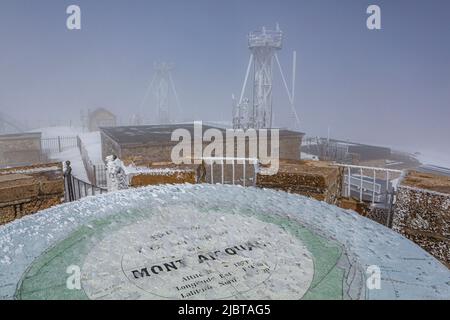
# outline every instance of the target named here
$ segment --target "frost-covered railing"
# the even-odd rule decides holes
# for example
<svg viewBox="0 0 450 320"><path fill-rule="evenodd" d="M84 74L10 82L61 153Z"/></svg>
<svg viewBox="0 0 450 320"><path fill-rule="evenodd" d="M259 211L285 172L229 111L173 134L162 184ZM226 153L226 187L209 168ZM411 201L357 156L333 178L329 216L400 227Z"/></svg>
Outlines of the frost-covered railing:
<svg viewBox="0 0 450 320"><path fill-rule="evenodd" d="M42 138L41 141L41 148L42 152L47 153L59 153L66 150L73 148L78 147L78 141L76 136L57 136L59 137L51 138Z"/></svg>
<svg viewBox="0 0 450 320"><path fill-rule="evenodd" d="M105 193L107 193L107 189L96 186L79 179L71 175L70 177L66 178L65 183L66 188L65 193L65 201L70 202L75 201L88 196L93 196Z"/></svg>
<svg viewBox="0 0 450 320"><path fill-rule="evenodd" d="M384 168L342 164L335 163L336 166L344 167L343 196L348 197L355 197L362 201L370 202L373 206L377 203L388 203L392 201L398 182L403 176L404 172L401 170L390 169Z"/></svg>
<svg viewBox="0 0 450 320"><path fill-rule="evenodd" d="M65 162L64 173L65 201L70 202L75 201L88 196L93 196L109 192L107 190L107 189L93 185L78 178L72 175L72 170L70 166L70 162Z"/></svg>
<svg viewBox="0 0 450 320"><path fill-rule="evenodd" d="M96 186L106 188L107 184L106 172L106 168L105 164L101 163L95 163L91 160L88 152L86 147L81 138L77 135L77 144L83 163L85 169L87 174L88 179L90 183Z"/></svg>
<svg viewBox="0 0 450 320"><path fill-rule="evenodd" d="M209 182L212 184L216 183L227 184L233 184L233 185L242 183L243 186L247 186L249 185L256 186L257 175L259 166L259 160L256 158L223 157L203 157L201 158L195 158L195 160L202 160L206 164L210 166L209 171ZM252 167L251 178L247 173L247 168ZM220 174L215 174L215 169L217 165L220 169ZM231 180L226 179L227 173L231 173ZM237 171L242 172L241 178L237 177ZM242 166L242 170L238 170L236 166ZM230 170L227 166L231 166L231 172L227 172Z"/></svg>

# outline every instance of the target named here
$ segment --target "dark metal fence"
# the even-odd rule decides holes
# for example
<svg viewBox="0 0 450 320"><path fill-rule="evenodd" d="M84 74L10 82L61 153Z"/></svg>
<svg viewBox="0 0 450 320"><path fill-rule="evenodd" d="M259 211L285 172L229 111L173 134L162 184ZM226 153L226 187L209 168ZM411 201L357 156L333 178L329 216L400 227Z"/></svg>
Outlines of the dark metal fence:
<svg viewBox="0 0 450 320"><path fill-rule="evenodd" d="M102 164L97 164L93 165L93 172L95 179L95 184L98 186L102 187L106 187L107 183L107 178L106 165Z"/></svg>
<svg viewBox="0 0 450 320"><path fill-rule="evenodd" d="M65 176L65 201L70 202L75 201L88 196L93 196L105 193L107 193L107 189L102 187L96 186L84 181L77 178L71 174L71 169L69 165L65 171L64 178Z"/></svg>
<svg viewBox="0 0 450 320"><path fill-rule="evenodd" d="M47 138L41 139L41 148L42 152L47 153L59 153L66 150L73 148L78 147L78 140L76 136L57 136L59 137L51 138Z"/></svg>

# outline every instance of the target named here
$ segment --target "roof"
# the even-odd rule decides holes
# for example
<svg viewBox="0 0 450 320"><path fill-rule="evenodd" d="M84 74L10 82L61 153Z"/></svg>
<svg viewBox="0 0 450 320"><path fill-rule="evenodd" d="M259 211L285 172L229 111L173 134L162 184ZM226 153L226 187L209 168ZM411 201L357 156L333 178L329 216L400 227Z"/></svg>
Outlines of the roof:
<svg viewBox="0 0 450 320"><path fill-rule="evenodd" d="M88 114L91 116L96 115L101 113L105 113L115 118L116 117L113 113L108 110L104 108L98 108Z"/></svg>
<svg viewBox="0 0 450 320"><path fill-rule="evenodd" d="M22 133L12 134L0 135L0 140L10 140L29 139L41 139L41 133L39 132L35 132L37 133Z"/></svg>
<svg viewBox="0 0 450 320"><path fill-rule="evenodd" d="M424 189L437 192L450 194L450 177L433 174L414 171L410 171L407 175L402 181L401 185L406 186L417 188Z"/></svg>
<svg viewBox="0 0 450 320"><path fill-rule="evenodd" d="M137 145L170 142L172 133L177 129L184 129L189 131L192 137L194 133L194 123L185 123L183 124L148 125L136 126L103 127L99 130L120 145ZM286 137L290 136L297 137L302 137L304 133L284 129L280 129L280 137ZM202 133L209 129L216 129L225 133L226 129L218 127L204 124L202 126Z"/></svg>

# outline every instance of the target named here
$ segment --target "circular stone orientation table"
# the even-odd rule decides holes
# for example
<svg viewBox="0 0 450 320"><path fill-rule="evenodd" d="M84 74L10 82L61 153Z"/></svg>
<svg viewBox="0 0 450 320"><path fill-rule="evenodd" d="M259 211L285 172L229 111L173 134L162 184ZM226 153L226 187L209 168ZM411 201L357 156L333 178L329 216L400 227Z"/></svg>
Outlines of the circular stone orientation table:
<svg viewBox="0 0 450 320"><path fill-rule="evenodd" d="M410 241L389 229L353 212L300 196L278 191L223 185L170 185L127 190L88 198L49 209L0 227L0 299L450 299L450 271L432 256ZM379 286L375 283L378 269L380 277Z"/></svg>

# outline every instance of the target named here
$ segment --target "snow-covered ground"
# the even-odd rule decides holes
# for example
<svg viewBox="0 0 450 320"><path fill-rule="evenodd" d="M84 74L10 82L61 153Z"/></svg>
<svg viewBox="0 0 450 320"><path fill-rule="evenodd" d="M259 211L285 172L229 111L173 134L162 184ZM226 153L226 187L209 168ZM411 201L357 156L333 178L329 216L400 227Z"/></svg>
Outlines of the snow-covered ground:
<svg viewBox="0 0 450 320"><path fill-rule="evenodd" d="M49 157L53 160L62 162L69 161L71 162L72 174L79 179L87 182L89 181L87 175L80 153L77 147L76 147L57 153L52 153Z"/></svg>
<svg viewBox="0 0 450 320"><path fill-rule="evenodd" d="M319 160L318 156L310 154L303 152L301 152L301 159L304 160L313 160L317 161Z"/></svg>
<svg viewBox="0 0 450 320"><path fill-rule="evenodd" d="M72 169L72 174L78 178L84 181L88 181L88 179L84 165L78 148L75 145L74 147L64 150L61 152L53 152L49 154L49 158L52 160L61 162L70 161ZM42 139L51 139L59 137L75 137L78 135L83 136L89 134L83 134L83 129L79 127L59 127L52 127L40 128L32 130L34 132L42 132Z"/></svg>
<svg viewBox="0 0 450 320"><path fill-rule="evenodd" d="M101 139L100 132L96 131L96 132L83 133L79 134L80 139L81 139L86 150L92 163L95 164L103 163L102 154Z"/></svg>

